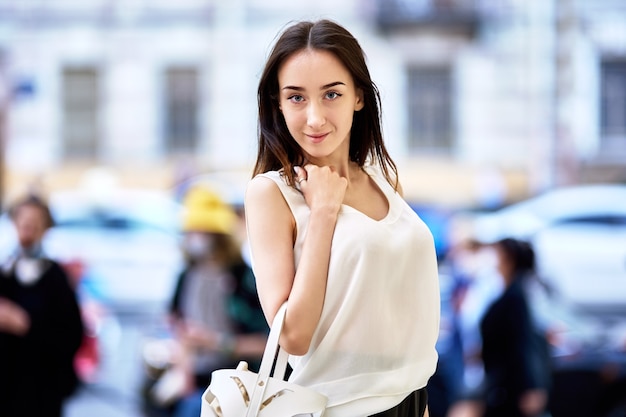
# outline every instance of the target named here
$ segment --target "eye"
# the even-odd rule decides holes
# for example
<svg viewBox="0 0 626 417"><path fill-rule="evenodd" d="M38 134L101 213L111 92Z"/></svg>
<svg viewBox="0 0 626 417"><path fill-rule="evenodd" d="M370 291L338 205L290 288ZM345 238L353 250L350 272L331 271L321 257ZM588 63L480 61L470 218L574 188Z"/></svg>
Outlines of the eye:
<svg viewBox="0 0 626 417"><path fill-rule="evenodd" d="M304 97L300 95L295 94L291 96L286 100L293 102L294 103L299 103L303 101L304 101Z"/></svg>
<svg viewBox="0 0 626 417"><path fill-rule="evenodd" d="M325 94L326 98L330 100L334 100L342 96L343 95L335 91L330 91Z"/></svg>

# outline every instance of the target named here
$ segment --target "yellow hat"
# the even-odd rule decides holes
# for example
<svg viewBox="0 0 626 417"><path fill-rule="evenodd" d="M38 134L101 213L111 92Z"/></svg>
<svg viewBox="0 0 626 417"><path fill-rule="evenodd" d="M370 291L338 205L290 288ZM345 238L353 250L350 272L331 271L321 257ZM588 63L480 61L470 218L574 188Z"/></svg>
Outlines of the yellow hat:
<svg viewBox="0 0 626 417"><path fill-rule="evenodd" d="M184 210L182 226L184 232L189 232L193 231L228 234L233 232L236 221L236 214L232 208L220 198L218 194L207 188L203 187L194 187L187 192L183 201Z"/></svg>

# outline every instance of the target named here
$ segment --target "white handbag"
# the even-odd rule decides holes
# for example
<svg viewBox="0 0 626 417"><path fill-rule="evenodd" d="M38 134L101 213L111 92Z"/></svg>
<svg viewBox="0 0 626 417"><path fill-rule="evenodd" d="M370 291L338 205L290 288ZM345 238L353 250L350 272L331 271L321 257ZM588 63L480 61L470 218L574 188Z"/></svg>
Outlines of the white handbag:
<svg viewBox="0 0 626 417"><path fill-rule="evenodd" d="M242 361L236 369L227 369L217 370L212 373L211 383L202 396L201 417L290 417L303 416L322 417L328 400L325 396L311 389L284 381L284 376L287 365L288 354L279 345L279 338L282 328L286 311L286 303L281 306L273 321L258 374L247 370L247 363ZM270 375L273 366L275 371Z"/></svg>

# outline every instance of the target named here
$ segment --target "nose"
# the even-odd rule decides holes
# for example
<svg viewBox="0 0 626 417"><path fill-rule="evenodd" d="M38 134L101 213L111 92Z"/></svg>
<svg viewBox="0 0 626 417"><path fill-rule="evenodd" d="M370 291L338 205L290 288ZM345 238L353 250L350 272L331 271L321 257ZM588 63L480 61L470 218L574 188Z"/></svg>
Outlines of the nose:
<svg viewBox="0 0 626 417"><path fill-rule="evenodd" d="M313 128L317 128L323 126L326 122L323 106L319 103L315 102L311 102L307 109L307 125Z"/></svg>

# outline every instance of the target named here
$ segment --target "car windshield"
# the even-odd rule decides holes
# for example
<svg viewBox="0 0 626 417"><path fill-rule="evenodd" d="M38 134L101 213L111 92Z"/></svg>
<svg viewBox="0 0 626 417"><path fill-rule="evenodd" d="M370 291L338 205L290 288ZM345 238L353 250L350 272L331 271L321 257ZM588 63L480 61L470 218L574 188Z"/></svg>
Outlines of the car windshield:
<svg viewBox="0 0 626 417"><path fill-rule="evenodd" d="M95 210L90 212L86 212L82 215L71 217L64 217L57 221L55 227L85 229L102 229L130 231L151 230L169 231L166 225L153 222L151 222L146 219L135 218L131 217L127 214L117 213L112 213Z"/></svg>
<svg viewBox="0 0 626 417"><path fill-rule="evenodd" d="M597 219L596 222L604 218L609 219L613 218L622 219L626 218L626 188L618 186L602 185L596 186L585 186L556 189L503 210L502 215L519 215L523 213L527 216L532 216L541 221L547 223L559 222L563 219Z"/></svg>
<svg viewBox="0 0 626 417"><path fill-rule="evenodd" d="M578 216L562 219L554 223L557 224L588 224L611 225L619 226L622 225L626 225L626 216L612 215L589 215L585 216Z"/></svg>
<svg viewBox="0 0 626 417"><path fill-rule="evenodd" d="M51 199L51 206L57 227L70 228L80 228L135 231L146 230L158 230L174 234L178 229L177 221L181 209L178 204L160 194L144 192L137 190L119 191L119 192L106 198L91 198L80 193L73 192L57 193Z"/></svg>

